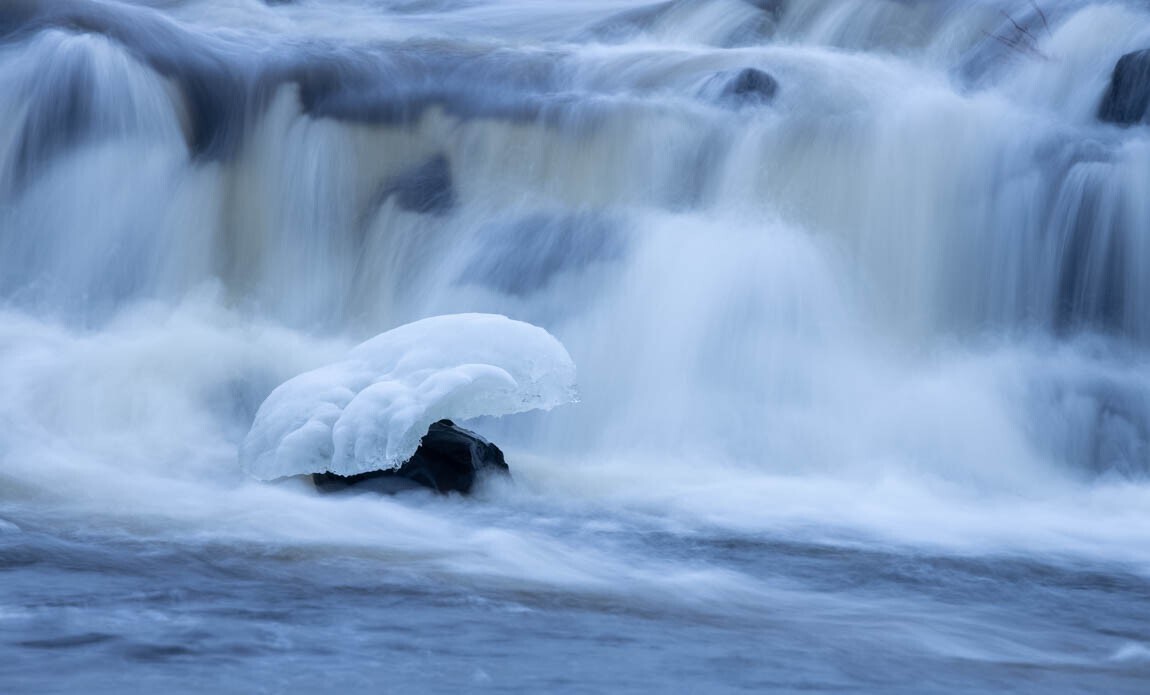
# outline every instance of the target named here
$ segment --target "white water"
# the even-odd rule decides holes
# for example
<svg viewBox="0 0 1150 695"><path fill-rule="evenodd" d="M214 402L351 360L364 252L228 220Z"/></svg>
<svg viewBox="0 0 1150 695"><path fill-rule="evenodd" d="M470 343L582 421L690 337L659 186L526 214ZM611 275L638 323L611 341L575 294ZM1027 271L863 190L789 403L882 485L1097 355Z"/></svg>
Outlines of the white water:
<svg viewBox="0 0 1150 695"><path fill-rule="evenodd" d="M1150 128L1101 125L1094 116L1117 58L1150 45L1150 10L1138 2L902 2L871 0L772 3L684 0L657 7L639 2L444 2L199 0L152 2L18 2L1 13L0 64L0 290L0 527L86 528L178 542L188 539L305 548L360 548L371 561L476 587L506 586L750 614L779 603L837 614L820 595L746 568L603 540L635 534L769 538L832 546L1032 560L1150 575L1150 160ZM515 482L481 490L476 501L414 498L327 500L291 486L262 486L242 474L236 453L261 401L283 380L338 360L358 341L416 319L453 312L495 312L545 327L565 344L579 369L579 405L469 424L507 451ZM717 100L716 82L747 66L766 70L780 85L771 104L739 109ZM911 639L940 653L982 660L980 638L957 625ZM451 186L446 199L405 201L404 180L445 159ZM1029 663L1066 656L1058 647L1004 635L993 657ZM1094 663L1134 663L1144 645L1101 640Z"/></svg>

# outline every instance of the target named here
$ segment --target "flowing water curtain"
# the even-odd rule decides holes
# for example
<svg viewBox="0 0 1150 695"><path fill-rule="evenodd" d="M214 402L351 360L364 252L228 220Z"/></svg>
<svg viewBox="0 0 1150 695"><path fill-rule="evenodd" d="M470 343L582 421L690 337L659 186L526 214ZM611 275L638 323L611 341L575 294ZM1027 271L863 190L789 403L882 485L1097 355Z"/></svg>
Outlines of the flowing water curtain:
<svg viewBox="0 0 1150 695"><path fill-rule="evenodd" d="M1140 360L1148 338L1146 128L1100 122L1098 110L1119 57L1150 45L1144 9L1134 5L1081 2L898 3L837 0L803 3L709 0L607 10L597 3L571 3L527 28L497 21L499 2L450 9L436 25L418 13L382 14L378 4L347 2L344 9L362 26L316 24L305 7L252 5L235 15L242 32L213 26L205 2L160 9L137 3L21 2L2 10L8 134L1 152L3 296L13 305L95 327L143 299L173 302L214 284L225 306L297 329L365 336L428 314L475 310L511 314L553 329L572 349L602 407L562 416L547 439L613 448L638 432L655 441L671 430L725 442L716 448L734 458L871 460L889 445L881 423L830 446L807 428L849 409L843 388L895 419L900 408L882 402L885 387L856 373L884 373L893 352L999 339L1035 357L1017 394L988 375L977 397L1002 401L1039 443L1061 417L1100 431L1132 432L1130 445L1093 447L1134 453L1097 455L1124 470L1143 470L1147 414L1138 401L1097 385L1127 348ZM1061 371L1043 367L1042 347L1098 335L1106 348ZM1052 383L1097 405L1096 410L1035 407L1030 398ZM943 441L963 440L972 424L941 426Z"/></svg>

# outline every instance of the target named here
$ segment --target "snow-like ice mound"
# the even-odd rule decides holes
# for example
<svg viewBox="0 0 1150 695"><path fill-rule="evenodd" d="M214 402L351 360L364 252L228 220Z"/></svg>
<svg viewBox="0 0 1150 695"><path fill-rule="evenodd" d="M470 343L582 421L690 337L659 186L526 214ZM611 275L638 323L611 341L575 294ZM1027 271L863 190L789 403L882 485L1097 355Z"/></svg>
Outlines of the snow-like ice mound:
<svg viewBox="0 0 1150 695"><path fill-rule="evenodd" d="M480 416L497 416L553 407L575 401L575 365L561 343L543 328L491 314L460 314L428 318L388 331L352 349L346 360L299 375L276 388L262 404L240 451L241 464L254 477L266 480L307 473L328 472L347 475L398 467L412 456L430 425L443 418L463 420Z"/></svg>

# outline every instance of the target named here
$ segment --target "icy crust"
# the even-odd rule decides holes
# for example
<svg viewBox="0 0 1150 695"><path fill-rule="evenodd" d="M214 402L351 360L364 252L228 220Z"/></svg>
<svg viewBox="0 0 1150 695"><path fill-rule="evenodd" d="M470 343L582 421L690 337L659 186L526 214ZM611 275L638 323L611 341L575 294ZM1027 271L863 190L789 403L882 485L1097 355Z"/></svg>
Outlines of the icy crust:
<svg viewBox="0 0 1150 695"><path fill-rule="evenodd" d="M354 348L343 361L299 375L276 388L261 405L240 452L241 465L254 477L264 480L317 472L329 472L345 475L396 468L412 456L430 425L437 420L507 415L536 409L548 409L576 400L574 363L561 343L542 328L493 314L460 314L428 318L388 331Z"/></svg>

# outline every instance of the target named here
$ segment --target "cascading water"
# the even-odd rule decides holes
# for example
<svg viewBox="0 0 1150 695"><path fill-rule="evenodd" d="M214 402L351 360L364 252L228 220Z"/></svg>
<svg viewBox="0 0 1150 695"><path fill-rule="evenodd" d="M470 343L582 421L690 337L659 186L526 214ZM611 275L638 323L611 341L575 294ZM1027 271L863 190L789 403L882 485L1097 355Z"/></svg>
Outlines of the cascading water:
<svg viewBox="0 0 1150 695"><path fill-rule="evenodd" d="M1099 117L1120 57L1150 47L1150 7L1134 0L675 0L655 3L620 0L7 0L0 8L0 449L0 648L17 665L0 690L107 689L266 691L493 688L646 690L665 682L718 689L1093 690L1140 692L1150 665L1150 126ZM563 341L578 367L579 405L470 424L507 450L515 481L490 483L473 501L417 495L329 500L293 484L265 485L245 476L236 454L262 400L282 381L341 358L355 342L419 318L457 312L493 312L542 326Z"/></svg>

